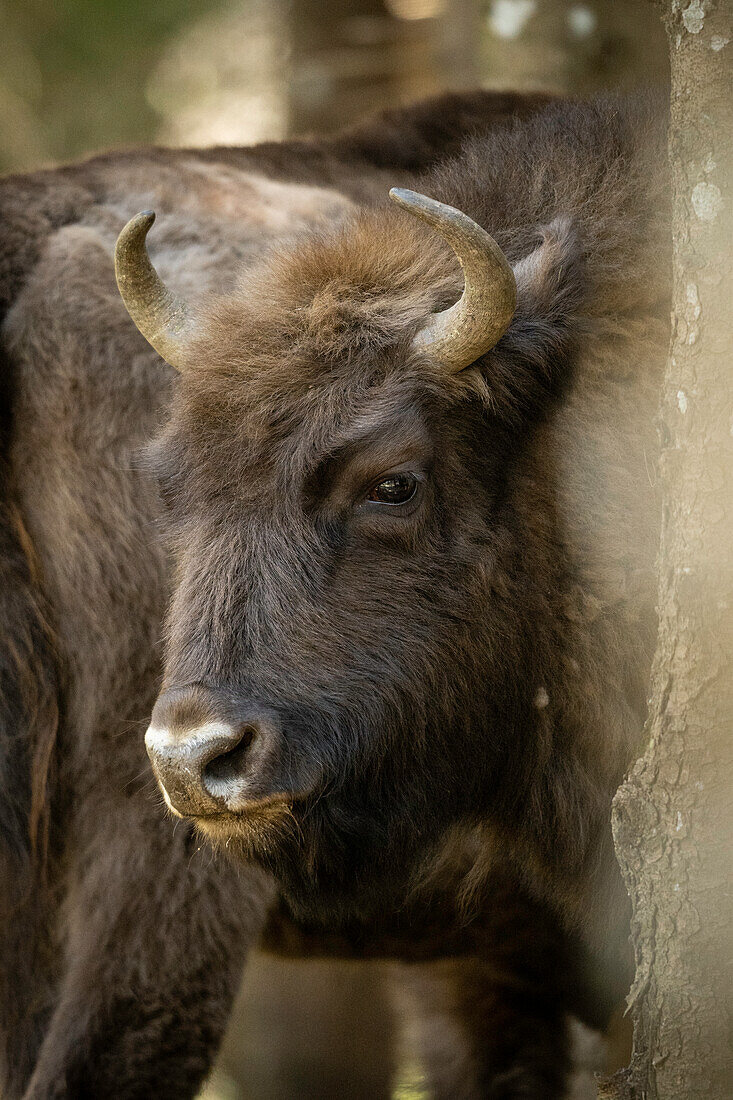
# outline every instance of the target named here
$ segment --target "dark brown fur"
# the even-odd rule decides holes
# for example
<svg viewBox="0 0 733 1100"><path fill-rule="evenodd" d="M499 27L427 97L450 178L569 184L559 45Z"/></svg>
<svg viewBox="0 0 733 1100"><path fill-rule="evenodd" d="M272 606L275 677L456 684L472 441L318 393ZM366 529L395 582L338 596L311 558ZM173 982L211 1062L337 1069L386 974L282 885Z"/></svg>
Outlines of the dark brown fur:
<svg viewBox="0 0 733 1100"><path fill-rule="evenodd" d="M397 815L406 814L413 782L432 807L443 784L448 808L429 817L438 830L499 798L498 826L513 836L518 830L538 863L561 860L570 878L585 864L590 836L606 830L607 800L636 740L643 707L656 518L643 459L655 445L635 407L651 408L664 346L666 295L664 187L658 165L663 131L644 112L604 106L555 108L527 124L470 145L464 157L425 182L426 189L457 204L494 232L518 270L519 306L510 330L477 370L451 377L409 351L409 341L429 310L454 299L460 285L453 258L434 238L398 211L380 208L274 253L248 272L235 295L211 303L206 331L193 351L196 369L185 373L155 458L179 556L178 584L171 609L167 682L221 684L281 708L300 708L298 753L334 784L357 782L352 755L368 735L367 760L380 779L368 817L383 803L382 784L390 776ZM382 519L351 516L349 495L395 463L402 451L439 468L444 483L416 520L385 527ZM448 774L412 747L407 774L390 775L407 709L421 745L435 713L450 728L473 707L476 726L463 731L479 776L469 794L452 761ZM518 726L512 745L495 744L488 775L480 771L488 710ZM568 470L569 484L558 475L571 446L588 462L616 464ZM572 662L587 670L604 668L611 680L568 683ZM367 686L379 711L362 723ZM550 708L532 701L540 686L550 696ZM309 743L310 720L329 724ZM315 816L338 798L332 787ZM485 698L487 676L498 703Z"/></svg>
<svg viewBox="0 0 733 1100"><path fill-rule="evenodd" d="M658 512L650 475L656 447L653 417L666 348L669 283L664 120L653 103L612 101L559 106L468 143L463 153L420 183L425 192L462 209L494 234L515 267L520 301L508 333L474 368L453 377L410 346L429 312L453 302L462 287L457 262L434 234L384 204L363 209L330 231L316 230L249 267L234 294L212 300L152 459L166 502L178 573L169 615L165 692L196 683L215 714L220 697L243 722L255 706L278 718L283 762L274 790L293 794L288 805L198 820L202 833L274 872L296 921L358 938L392 925L418 930L438 910L496 935L496 861L518 876L530 910L536 904L551 953L590 971L600 999L609 1003L623 986L626 906L610 839L610 800L640 741L654 625L654 573ZM501 1068L488 1052L482 1095L561 1095L566 1072L558 1042L550 1037ZM547 1001L546 1034L555 1036L564 1011L588 997L588 981L567 963L560 975L549 968L527 1002ZM402 466L419 472L425 486L421 503L398 518L365 504L369 487ZM521 1034L523 1009L519 997L510 1016Z"/></svg>
<svg viewBox="0 0 733 1100"><path fill-rule="evenodd" d="M2 867L4 1095L29 1097L192 1096L216 1051L247 946L256 938L270 895L269 881L255 869L233 875L199 847L187 825L174 830L162 815L140 739L159 684L159 627L167 595L167 566L157 527L158 501L139 465L138 450L161 423L169 400L171 373L143 343L124 312L112 277L111 246L125 218L152 201L159 212L159 259L190 294L229 284L235 270L279 238L347 214L350 200L371 199L459 147L464 138L538 108L544 100L476 93L390 113L329 141L265 145L252 150L136 151L0 182L0 308L2 319L2 511L0 518L0 835ZM313 192L274 190L269 185L312 184Z"/></svg>

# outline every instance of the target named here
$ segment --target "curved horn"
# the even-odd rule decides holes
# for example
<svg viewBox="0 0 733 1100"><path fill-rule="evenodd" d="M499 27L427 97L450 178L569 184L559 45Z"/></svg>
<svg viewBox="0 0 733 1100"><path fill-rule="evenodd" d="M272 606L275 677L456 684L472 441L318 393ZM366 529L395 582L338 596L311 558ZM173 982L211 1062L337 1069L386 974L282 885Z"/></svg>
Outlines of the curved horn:
<svg viewBox="0 0 733 1100"><path fill-rule="evenodd" d="M453 249L464 271L465 285L461 298L450 308L432 315L415 337L414 346L427 353L453 373L459 372L473 363L496 344L511 322L516 306L516 283L512 269L498 245L486 231L461 211L421 194L403 188L392 188L388 194L393 201L435 229Z"/></svg>
<svg viewBox="0 0 733 1100"><path fill-rule="evenodd" d="M120 233L115 246L115 272L118 286L125 305L137 328L159 354L179 371L185 368L188 344L195 331L195 325L186 303L166 288L153 266L147 253L146 236L155 219L154 211L143 211L131 219Z"/></svg>

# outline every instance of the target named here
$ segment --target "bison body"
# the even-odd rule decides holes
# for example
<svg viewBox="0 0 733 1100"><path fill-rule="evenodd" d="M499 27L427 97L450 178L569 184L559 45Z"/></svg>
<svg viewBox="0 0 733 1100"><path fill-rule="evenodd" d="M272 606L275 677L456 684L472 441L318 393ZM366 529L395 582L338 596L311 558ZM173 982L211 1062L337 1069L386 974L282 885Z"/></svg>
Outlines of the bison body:
<svg viewBox="0 0 733 1100"><path fill-rule="evenodd" d="M281 887L268 937L283 950L302 950L300 936L333 952L412 955L467 951L481 957L474 991L454 998L473 1040L472 1094L562 1096L567 1072L567 1012L598 1022L623 983L624 902L608 835L610 798L640 739L652 636L656 521L652 417L666 337L667 284L662 124L649 104L546 107L478 95L404 113L333 140L240 151L154 152L113 157L1 184L3 347L8 393L3 472L2 831L5 880L3 960L8 1096L192 1096L219 1042L245 955ZM472 132L463 154L419 185L492 231L515 269L519 308L506 334L476 365L450 377L411 343L428 314L461 294L460 270L450 250L380 198L459 145ZM158 272L200 319L191 368L179 380L134 330L114 285L111 254L123 222L144 206L158 211L150 246ZM154 703L153 728L168 731L173 772L153 753L169 805L245 865L210 858L189 821L171 827L145 761L142 739ZM204 726L213 740L205 787L180 765L178 748ZM389 515L370 492L405 493L405 477L416 493ZM160 639L170 597L164 670Z"/></svg>

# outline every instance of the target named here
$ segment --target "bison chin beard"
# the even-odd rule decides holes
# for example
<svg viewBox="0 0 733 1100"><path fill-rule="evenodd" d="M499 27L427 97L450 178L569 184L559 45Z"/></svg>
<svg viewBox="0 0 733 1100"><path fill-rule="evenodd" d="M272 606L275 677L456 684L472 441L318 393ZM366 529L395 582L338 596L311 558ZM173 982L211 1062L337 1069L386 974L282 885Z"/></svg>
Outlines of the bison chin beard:
<svg viewBox="0 0 733 1100"><path fill-rule="evenodd" d="M288 842L292 843L292 831L298 829L293 812L292 804L283 800L275 803L256 806L246 813L197 818L193 819L197 831L214 849L239 862L262 862L272 853Z"/></svg>
<svg viewBox="0 0 733 1100"><path fill-rule="evenodd" d="M410 891L411 876L418 858L418 837L408 835L399 817L390 827L365 816L341 813L326 797L255 806L245 814L196 819L197 832L216 850L235 863L255 863L274 875L287 907L294 918L306 925L337 930L381 921L401 910Z"/></svg>

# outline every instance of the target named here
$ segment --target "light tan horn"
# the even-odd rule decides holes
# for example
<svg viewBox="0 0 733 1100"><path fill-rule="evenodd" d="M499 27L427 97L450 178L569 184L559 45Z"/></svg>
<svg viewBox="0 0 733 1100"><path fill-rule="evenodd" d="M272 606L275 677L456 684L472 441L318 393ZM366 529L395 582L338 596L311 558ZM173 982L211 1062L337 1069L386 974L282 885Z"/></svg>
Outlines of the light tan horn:
<svg viewBox="0 0 733 1100"><path fill-rule="evenodd" d="M124 303L135 325L156 351L171 365L180 370L186 369L188 345L197 328L186 303L166 288L153 266L147 253L146 236L155 219L154 211L143 211L131 219L119 234L115 249L115 270L117 282Z"/></svg>
<svg viewBox="0 0 733 1100"><path fill-rule="evenodd" d="M457 373L469 366L495 345L509 326L516 307L516 281L511 267L498 245L486 231L461 211L421 194L403 188L392 188L389 193L391 199L412 214L426 222L441 235L454 251L464 271L465 286L461 298L450 308L432 315L415 337L414 346L427 353L452 373Z"/></svg>

